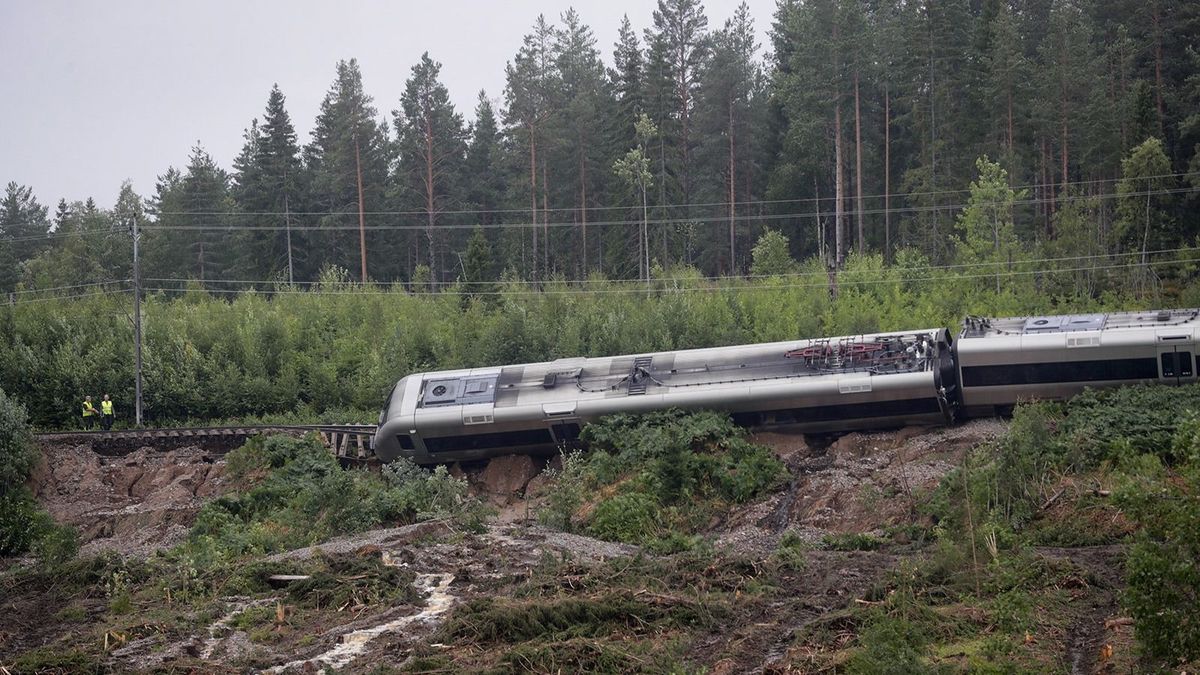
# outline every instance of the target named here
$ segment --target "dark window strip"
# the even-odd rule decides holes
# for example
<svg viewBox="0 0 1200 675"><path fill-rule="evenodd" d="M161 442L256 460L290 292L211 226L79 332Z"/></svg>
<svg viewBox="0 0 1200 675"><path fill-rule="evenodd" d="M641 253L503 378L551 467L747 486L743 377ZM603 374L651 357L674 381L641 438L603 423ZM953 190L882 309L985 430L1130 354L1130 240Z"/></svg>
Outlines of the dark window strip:
<svg viewBox="0 0 1200 675"><path fill-rule="evenodd" d="M962 367L962 386L973 387L1076 382L1158 379L1157 359L1147 358L997 365Z"/></svg>
<svg viewBox="0 0 1200 675"><path fill-rule="evenodd" d="M942 412L937 398L921 398L851 404L819 406L761 411L738 412L732 415L734 422L742 426L757 426L765 424L796 424L843 420L935 414Z"/></svg>
<svg viewBox="0 0 1200 675"><path fill-rule="evenodd" d="M458 436L431 438L425 438L424 443L427 451L431 453L487 449L496 448L552 444L553 440L548 429L536 429Z"/></svg>

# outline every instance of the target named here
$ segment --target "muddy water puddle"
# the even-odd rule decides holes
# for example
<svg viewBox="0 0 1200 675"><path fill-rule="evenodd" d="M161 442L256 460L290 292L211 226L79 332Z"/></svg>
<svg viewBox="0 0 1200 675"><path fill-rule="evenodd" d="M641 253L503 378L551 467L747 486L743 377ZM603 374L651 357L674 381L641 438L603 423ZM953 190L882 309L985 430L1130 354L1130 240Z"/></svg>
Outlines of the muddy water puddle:
<svg viewBox="0 0 1200 675"><path fill-rule="evenodd" d="M418 574L414 584L420 590L428 593L425 608L417 614L400 617L373 627L357 630L344 634L333 648L314 657L292 661L266 671L270 673L279 673L309 665L325 668L341 669L363 653L371 642L380 636L414 625L430 623L446 612L456 599L448 590L455 577L449 573Z"/></svg>

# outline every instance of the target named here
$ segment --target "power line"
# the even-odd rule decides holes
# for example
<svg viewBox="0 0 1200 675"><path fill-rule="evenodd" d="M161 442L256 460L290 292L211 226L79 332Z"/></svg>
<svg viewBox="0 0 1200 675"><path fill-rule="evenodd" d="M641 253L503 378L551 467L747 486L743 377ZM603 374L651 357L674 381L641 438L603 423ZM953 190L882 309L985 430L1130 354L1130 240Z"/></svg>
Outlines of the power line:
<svg viewBox="0 0 1200 675"><path fill-rule="evenodd" d="M218 212L214 211L152 211L148 214L159 216L211 216L234 217L276 216L354 216L349 212L321 211L288 211L284 212L262 211L249 212L241 211ZM1092 179L1054 183L1033 183L1010 187L1013 191L1110 184L1128 180L1143 181L1200 176L1200 172L1180 172L1140 177L1135 179L1119 178ZM970 193L970 188L870 194L862 196L864 200L889 198L901 200L922 197ZM734 207L744 207L779 204L807 204L829 202L833 197L806 197L788 199L735 201ZM477 215L528 214L529 208L504 208L500 209L462 209L437 211L437 215ZM621 206L584 206L539 208L539 212L580 212L619 211L635 209L636 205ZM699 203L677 203L654 205L654 209L709 208L727 208L730 202L703 202ZM385 210L381 211L363 211L366 216L427 216L426 210ZM12 238L8 241L34 241L85 233L75 232L50 232L45 235ZM1042 203L1110 196L1106 195L1061 195L1025 203ZM904 207L884 210L864 210L863 214L880 213L904 213ZM958 203L928 207L932 209L961 208ZM1171 192L1191 192L1198 188L1178 188ZM842 215L855 216L858 211L846 210ZM163 229L162 225L148 224L140 226ZM551 226L573 225L576 223L550 223ZM665 222L689 222L689 219L679 219ZM7 225L32 224L32 220ZM833 212L820 212L821 217L827 216ZM111 233L119 232L121 228L112 228Z"/></svg>
<svg viewBox="0 0 1200 675"><path fill-rule="evenodd" d="M1194 188L1176 188L1172 189L1140 191L1120 194L1062 196L1012 201L1013 206L1035 205L1055 203L1175 194L1193 192ZM281 231L288 228L282 225L186 224L156 224L142 226L148 230L202 231ZM478 224L452 223L435 225L433 230L492 229L576 228L582 223L572 221L546 223L526 222ZM841 211L844 218L852 218L860 214L865 215L920 213L949 210L960 210L971 205L966 203L947 204ZM763 222L796 219L826 218L837 215L836 211L818 211L781 214L740 214L731 219L738 222ZM648 225L663 225L729 223L731 216L723 215L701 217L649 219ZM315 231L341 231L358 230L360 226L327 224L305 225L291 224L290 230ZM431 228L427 225L376 224L364 226L367 230L382 231L424 231ZM641 220L589 221L588 227L632 226L641 224ZM1007 204L1007 201L989 201L982 204Z"/></svg>
<svg viewBox="0 0 1200 675"><path fill-rule="evenodd" d="M1068 262L1116 258L1131 255L1142 255L1142 251L1130 251L1074 256L1034 258L997 262L982 262L906 267L893 266L876 270L856 270L848 272L857 275L868 273L879 276L895 273L908 274L1011 265L1020 266L1058 262ZM321 286L323 281L299 281L289 284L278 280L254 280L162 278L149 278L143 280L158 283L183 283L220 284L297 286ZM686 281L756 280L756 279L826 277L829 272L822 270L809 272L795 272L782 274L690 277ZM582 285L639 282L645 281L637 278L620 278L616 279L549 279L538 282L544 285ZM490 286L516 286L529 285L534 282L523 280L497 280L486 281L430 282L443 286L469 285ZM1178 247L1180 248L1149 250L1144 253L1148 256L1176 253L1200 252L1200 247ZM369 282L366 286L402 287L412 282L389 281L385 282Z"/></svg>
<svg viewBox="0 0 1200 675"><path fill-rule="evenodd" d="M132 289L114 289L110 290L100 290L92 292L67 295L61 295L33 298L20 299L12 300L6 304L9 306L15 306L42 302L88 298L123 294L132 292ZM0 306L4 306L1 302Z"/></svg>
<svg viewBox="0 0 1200 675"><path fill-rule="evenodd" d="M828 283L806 283L773 285L721 284L702 286L662 286L672 282L679 284L679 280L660 280L643 285L626 288L582 289L503 290L491 291L468 291L468 295L485 296L511 296L622 294L642 294L660 292L752 292L807 288L828 288ZM1135 262L1107 265L1101 268L1089 267L1052 268L1028 270L1005 270L973 274L889 279L850 279L839 277L838 287L959 281L969 279L993 279L1000 277L1032 276L1090 271L1100 271L1138 267L1153 267L1197 263L1194 259L1180 260ZM393 295L399 293L409 296L433 296L446 297L448 293L437 291L414 291L376 290L368 287L363 289L331 290L276 289L269 292L278 295ZM247 292L241 289L199 289L199 292L214 294L239 294ZM179 292L180 289L154 287L143 290L161 292ZM995 265L1008 265L1005 261Z"/></svg>
<svg viewBox="0 0 1200 675"><path fill-rule="evenodd" d="M39 288L21 289L10 292L15 295L52 292L62 290L68 290L114 284L129 283L131 279L116 279L112 280L93 282L63 286L44 288Z"/></svg>
<svg viewBox="0 0 1200 675"><path fill-rule="evenodd" d="M1063 183L1034 183L1008 187L1015 191L1030 189L1055 188L1117 183L1126 180L1142 181L1200 176L1200 172L1182 172L1140 177L1134 179L1114 178L1071 181ZM305 216L356 215L349 212L321 211L292 211L288 213L269 211L241 212L187 211L151 211L153 215L185 216ZM864 200L885 198L900 199L941 195L970 193L969 188L913 192L863 195ZM795 203L801 204L832 201L834 197L807 197L787 199L735 201L734 206L750 206ZM506 208L502 209L480 209L438 210L436 214L447 215L504 214L508 213L523 214L530 212L530 208ZM621 206L587 206L539 208L539 212L562 212L628 210L639 208L635 205ZM678 203L655 205L654 209L667 209L721 207L728 207L731 202ZM427 216L428 210L383 210L379 211L364 211L365 215L396 215Z"/></svg>

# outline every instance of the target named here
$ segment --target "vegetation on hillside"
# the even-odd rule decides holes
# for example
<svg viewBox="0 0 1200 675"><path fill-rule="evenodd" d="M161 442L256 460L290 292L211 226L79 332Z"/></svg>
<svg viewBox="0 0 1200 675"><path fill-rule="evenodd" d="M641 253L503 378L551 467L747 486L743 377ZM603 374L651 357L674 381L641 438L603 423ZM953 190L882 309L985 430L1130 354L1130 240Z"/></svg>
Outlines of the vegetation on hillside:
<svg viewBox="0 0 1200 675"><path fill-rule="evenodd" d="M378 555L313 551L311 555L270 562L267 555L323 543L334 537L376 528L438 520L440 533L476 531L490 511L468 492L466 482L449 476L443 466L433 472L401 460L380 472L342 468L317 439L276 436L254 439L228 455L228 470L235 488L203 506L183 542L142 559L112 553L74 558L75 549L26 568L13 564L0 571L0 590L7 598L34 594L55 639L19 655L15 662L18 672L95 671L114 649L144 637L181 640L220 617L231 597L244 604L230 627L247 632L252 643L306 645L308 626L337 620L348 606L359 612L421 601L412 571L386 564ZM281 592L268 579L277 574L304 576ZM8 511L2 513L0 540L7 545L10 540ZM32 522L52 522L43 512ZM248 661L247 667L271 665ZM0 556L21 552L5 549ZM17 657L5 644L7 656Z"/></svg>
<svg viewBox="0 0 1200 675"><path fill-rule="evenodd" d="M569 530L579 530L603 539L645 545L654 550L671 550L694 547L700 540L697 536L734 505L744 503L780 485L787 474L784 466L764 447L747 442L744 429L734 426L726 413L666 411L642 415L614 415L585 428L582 436L590 451L563 455L562 469L550 473L555 487L548 497L550 506L539 515L544 522Z"/></svg>
<svg viewBox="0 0 1200 675"><path fill-rule="evenodd" d="M28 424L25 408L0 388L0 558L23 554L32 550L43 564L51 566L73 557L78 547L76 534L72 528L58 524L40 507L26 484L38 460L38 456Z"/></svg>
<svg viewBox="0 0 1200 675"><path fill-rule="evenodd" d="M658 270L650 289L617 282L595 283L584 294L566 281L533 286L511 286L500 296L471 298L463 287L434 295L410 294L403 289L342 283L335 274L312 292L248 293L230 299L197 289L175 298L151 297L144 305L145 419L158 426L173 421L249 418L372 422L395 381L411 372L549 360L562 357L610 355L939 326L957 326L963 316L1111 310L1153 306L1162 300L1132 294L1122 270L1004 276L998 292L994 274L977 275L972 269L934 270L918 254L902 252L892 266L877 255L849 256L835 300L825 291L826 274L815 260L798 267L797 276L713 283L689 269ZM0 385L25 404L35 425L54 428L77 424L81 396L108 393L116 400L118 425L131 420L133 396L133 341L126 298L94 297L0 308ZM1070 290L1084 279L1111 289L1097 297ZM1200 287L1187 286L1177 303L1200 306ZM1013 264L1014 272L1034 271L1029 265Z"/></svg>
<svg viewBox="0 0 1200 675"><path fill-rule="evenodd" d="M1181 387L1153 386L1086 392L1065 404L1036 403L1019 406L1008 432L996 442L974 448L931 492L914 491L915 520L880 536L869 533L829 536L815 543L788 532L755 575L755 587L786 585L816 557L847 550L899 555L898 563L857 604L822 617L797 632L794 650L806 655L806 667L840 667L854 673L947 671L1028 672L1062 668L1062 654L1037 644L1126 614L1132 618L1140 651L1118 654L1116 662L1150 666L1200 661L1200 629L1194 609L1200 589L1194 528L1200 491L1196 444L1200 434L1200 385ZM541 514L543 522L615 541L638 543L658 551L684 550L730 563L731 551L716 551L696 537L743 495L758 495L777 486L781 466L767 454L759 454L721 415L663 413L637 418L614 416L586 430L595 448L589 455L567 455ZM552 592L544 605L502 601L462 609L462 622L517 621L532 611L547 611L559 601ZM1073 604L1075 589L1092 587L1109 605L1093 616ZM555 655L558 663L596 657L597 644L589 643ZM566 635L589 635L605 622L591 615ZM729 491L729 478L747 485L747 492ZM542 641L514 640L523 651ZM472 643L488 649L487 640L471 633ZM753 606L761 599L748 592L741 599Z"/></svg>

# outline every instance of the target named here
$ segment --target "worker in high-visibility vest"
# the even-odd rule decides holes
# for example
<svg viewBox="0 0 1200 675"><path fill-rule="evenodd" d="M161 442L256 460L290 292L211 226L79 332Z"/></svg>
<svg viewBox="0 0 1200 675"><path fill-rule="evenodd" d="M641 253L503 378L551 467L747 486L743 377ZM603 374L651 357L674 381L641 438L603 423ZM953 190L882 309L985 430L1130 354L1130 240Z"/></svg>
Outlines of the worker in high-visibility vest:
<svg viewBox="0 0 1200 675"><path fill-rule="evenodd" d="M105 394L101 403L101 414L102 412L101 422L102 428L106 431L111 430L114 419L114 414L113 403L108 394Z"/></svg>
<svg viewBox="0 0 1200 675"><path fill-rule="evenodd" d="M82 405L82 411L83 427L86 429L90 429L94 427L95 421L95 417L99 414L93 404L91 396L85 396L85 399Z"/></svg>

